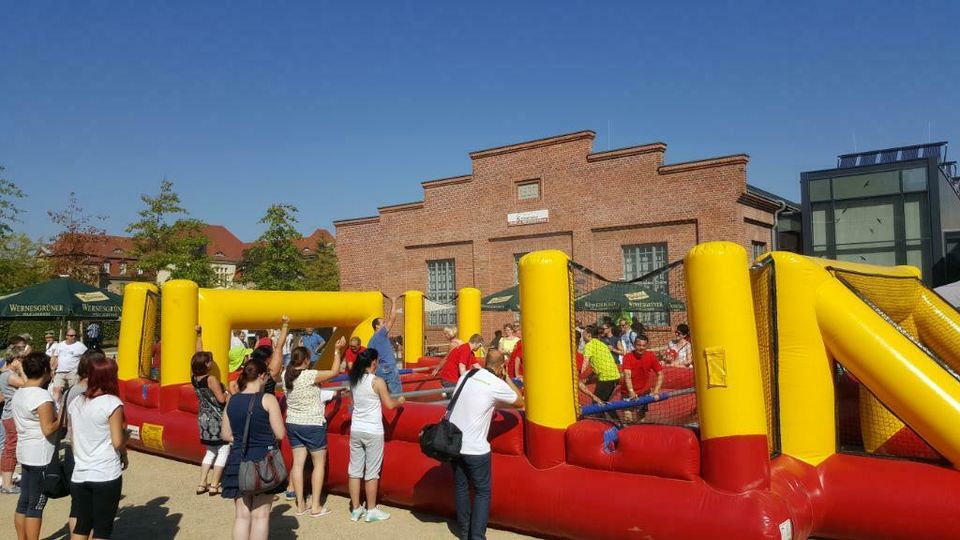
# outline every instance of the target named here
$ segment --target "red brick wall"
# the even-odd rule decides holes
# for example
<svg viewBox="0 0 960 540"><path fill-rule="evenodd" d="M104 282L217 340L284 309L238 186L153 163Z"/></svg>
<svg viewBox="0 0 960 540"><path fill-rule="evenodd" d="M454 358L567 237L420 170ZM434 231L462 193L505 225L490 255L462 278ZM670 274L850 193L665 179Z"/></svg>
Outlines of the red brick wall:
<svg viewBox="0 0 960 540"><path fill-rule="evenodd" d="M338 221L337 246L343 290L380 289L392 297L408 289L427 289L426 260L455 258L457 287L477 286L484 295L514 285L514 254L542 249L560 249L576 261L611 279L623 278L622 245L667 242L670 262L682 258L697 242L729 239L750 249L752 240L769 242L773 211L759 210L737 201L746 193L746 156L735 156L663 166L665 146L661 143L591 155L593 132L583 132L471 154L473 169L469 176L424 183L424 202L380 209L379 219ZM549 209L549 222L508 227L507 213ZM516 183L535 179L541 182L541 200L517 201ZM512 314L483 314L484 335L489 338L505 322L514 320ZM428 329L428 343L438 342L438 329ZM682 322L685 314L676 314L673 323ZM366 248L376 245L374 253Z"/></svg>

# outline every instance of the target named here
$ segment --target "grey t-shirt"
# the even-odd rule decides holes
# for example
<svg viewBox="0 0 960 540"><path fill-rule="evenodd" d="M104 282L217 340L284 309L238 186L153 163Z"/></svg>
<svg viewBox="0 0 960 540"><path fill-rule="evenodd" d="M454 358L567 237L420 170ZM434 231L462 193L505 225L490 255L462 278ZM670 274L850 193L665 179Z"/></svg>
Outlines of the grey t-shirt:
<svg viewBox="0 0 960 540"><path fill-rule="evenodd" d="M8 370L0 373L0 391L4 399L2 413L0 413L0 419L5 419L12 418L12 400L14 393L17 389L9 384L10 377L14 374L14 370Z"/></svg>

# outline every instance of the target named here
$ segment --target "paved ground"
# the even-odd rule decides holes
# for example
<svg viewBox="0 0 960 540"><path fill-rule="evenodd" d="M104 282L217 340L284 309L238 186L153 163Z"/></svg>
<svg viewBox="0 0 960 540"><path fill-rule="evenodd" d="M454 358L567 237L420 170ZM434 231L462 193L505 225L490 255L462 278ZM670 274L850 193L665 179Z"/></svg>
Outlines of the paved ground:
<svg viewBox="0 0 960 540"><path fill-rule="evenodd" d="M197 539L212 540L229 538L233 519L233 503L218 497L193 495L198 475L198 467L188 464L136 452L130 452L130 469L125 472L123 494L114 531L114 539L158 540L181 539ZM350 522L348 514L348 499L332 495L327 500L327 505L335 512L322 518L295 517L288 501L282 499L274 503L270 539L321 538L356 538L362 535L379 539L412 539L419 540L456 538L451 532L452 524L443 518L391 507L383 507L393 515L389 521L371 524ZM50 501L45 511L41 538L49 540L67 538L65 522L69 512L69 498ZM0 495L0 538L13 538L13 517L17 496ZM532 538L505 531L490 530L487 537L493 540Z"/></svg>

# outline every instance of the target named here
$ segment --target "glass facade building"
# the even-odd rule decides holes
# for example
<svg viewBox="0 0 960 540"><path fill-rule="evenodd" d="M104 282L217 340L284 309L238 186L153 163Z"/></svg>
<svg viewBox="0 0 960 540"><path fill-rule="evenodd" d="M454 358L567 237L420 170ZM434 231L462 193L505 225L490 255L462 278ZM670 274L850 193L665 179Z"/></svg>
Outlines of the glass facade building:
<svg viewBox="0 0 960 540"><path fill-rule="evenodd" d="M921 268L924 282L933 286L960 280L960 202L954 163L946 161L946 142L840 155L837 168L801 173L804 254L840 260L882 265L908 264Z"/></svg>

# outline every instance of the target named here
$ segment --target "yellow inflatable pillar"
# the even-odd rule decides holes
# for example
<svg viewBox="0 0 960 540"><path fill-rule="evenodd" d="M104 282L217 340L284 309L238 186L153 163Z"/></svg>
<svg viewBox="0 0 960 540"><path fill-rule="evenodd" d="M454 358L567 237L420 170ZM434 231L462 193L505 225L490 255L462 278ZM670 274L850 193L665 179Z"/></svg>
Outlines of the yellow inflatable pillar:
<svg viewBox="0 0 960 540"><path fill-rule="evenodd" d="M463 342L467 342L473 335L481 333L481 293L479 289L469 287L460 289L457 299L457 316L459 337Z"/></svg>
<svg viewBox="0 0 960 540"><path fill-rule="evenodd" d="M140 362L143 357L152 355L154 334L151 330L148 335L144 335L144 323L155 324L157 306L153 305L153 313L147 313L148 296L157 294L158 290L156 286L150 283L136 282L127 285L124 289L122 312L123 323L120 330L117 355L118 371L119 380L136 379L140 377Z"/></svg>
<svg viewBox="0 0 960 540"><path fill-rule="evenodd" d="M343 327L336 327L328 340L325 344L320 355L314 363L311 369L326 370L332 367L336 342L343 336L349 342L352 336L353 328Z"/></svg>
<svg viewBox="0 0 960 540"><path fill-rule="evenodd" d="M171 280L163 284L161 299L161 356L160 377L162 386L189 383L191 375L190 360L196 349L196 336L195 327L198 323L198 284L187 280ZM204 333L214 330L204 327ZM227 358L223 358L224 364ZM225 374L225 369L221 371Z"/></svg>
<svg viewBox="0 0 960 540"><path fill-rule="evenodd" d="M913 429L925 441L953 464L955 468L960 468L960 383L956 379L841 283L834 280L824 284L816 293L817 315L826 345L833 355L868 389L887 407Z"/></svg>
<svg viewBox="0 0 960 540"><path fill-rule="evenodd" d="M766 432L766 416L747 254L742 246L729 242L709 242L695 247L687 255L684 262L688 297L688 321L690 326L702 444L702 467L704 479L718 489L734 492L770 487L769 457Z"/></svg>
<svg viewBox="0 0 960 540"><path fill-rule="evenodd" d="M521 325L523 329L523 353L527 428L526 449L529 460L536 468L548 468L566 461L564 434L567 427L577 421L578 412L577 377L574 371L576 347L573 329L572 286L566 253L556 250L531 252L520 259L519 267L521 312Z"/></svg>
<svg viewBox="0 0 960 540"><path fill-rule="evenodd" d="M423 292L410 290L404 293L403 318L403 358L407 365L417 364L423 355L424 333L424 309Z"/></svg>
<svg viewBox="0 0 960 540"><path fill-rule="evenodd" d="M817 322L813 293L822 283L834 279L826 270L806 257L788 252L775 252L770 255L773 260L772 278L776 280L775 293L777 379L778 411L771 411L780 418L780 452L815 466L834 454L836 450L836 403L833 364L827 353Z"/></svg>

